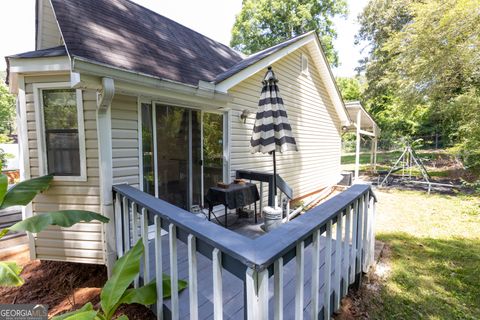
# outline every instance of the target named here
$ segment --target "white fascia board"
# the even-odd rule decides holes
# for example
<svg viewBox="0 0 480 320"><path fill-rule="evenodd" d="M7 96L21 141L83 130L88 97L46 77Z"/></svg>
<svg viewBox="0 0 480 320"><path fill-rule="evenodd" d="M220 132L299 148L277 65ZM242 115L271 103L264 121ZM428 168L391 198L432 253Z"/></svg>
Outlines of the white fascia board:
<svg viewBox="0 0 480 320"><path fill-rule="evenodd" d="M372 127L376 128L375 130L379 132L380 132L380 130L376 122L361 104L360 101L350 101L352 102L347 102L345 105L347 109L353 109L355 110L360 109L365 116L371 121Z"/></svg>
<svg viewBox="0 0 480 320"><path fill-rule="evenodd" d="M225 106L232 99L227 94L214 91L211 86L195 86L167 80L140 73L124 70L106 65L100 64L75 57L72 63L72 85L84 88L90 87L97 88L99 83L97 79L100 77L108 77L115 80L115 87L116 93L120 93L145 97L151 97L155 99L161 99L180 100L197 104L221 106Z"/></svg>
<svg viewBox="0 0 480 320"><path fill-rule="evenodd" d="M216 84L215 89L217 91L227 93L229 89L248 78L255 74L259 71L267 67L286 56L292 52L312 41L314 41L316 36L313 31L309 35L270 55L264 58L226 79Z"/></svg>
<svg viewBox="0 0 480 320"><path fill-rule="evenodd" d="M59 57L54 57L32 58L9 58L10 73L28 73L51 72L70 72L70 62L68 56L61 56Z"/></svg>

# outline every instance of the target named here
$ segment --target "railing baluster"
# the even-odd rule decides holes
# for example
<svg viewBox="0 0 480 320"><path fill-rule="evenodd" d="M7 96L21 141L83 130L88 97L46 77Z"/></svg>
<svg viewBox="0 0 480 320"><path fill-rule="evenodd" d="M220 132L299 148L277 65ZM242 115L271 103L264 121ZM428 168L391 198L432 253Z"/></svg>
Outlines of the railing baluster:
<svg viewBox="0 0 480 320"><path fill-rule="evenodd" d="M341 277L342 265L341 263L343 254L342 253L342 247L343 216L343 212L340 212L337 216L335 244L335 265L334 272L335 276L334 289L334 306L333 310L336 311L339 309L340 305L341 291L340 293L341 287Z"/></svg>
<svg viewBox="0 0 480 320"><path fill-rule="evenodd" d="M319 272L320 264L319 260L320 254L320 239L321 235L320 230L316 230L313 234L312 253L312 267L311 290L311 319L314 320L318 319L319 307Z"/></svg>
<svg viewBox="0 0 480 320"><path fill-rule="evenodd" d="M127 197L123 197L123 219L124 239L123 237L124 243L124 252L126 252L131 248L130 243L130 229L129 231L130 225L130 216L128 204L128 199Z"/></svg>
<svg viewBox="0 0 480 320"><path fill-rule="evenodd" d="M217 320L223 319L223 299L222 276L222 268L221 251L215 247L212 254L213 276L213 295L214 315L214 319Z"/></svg>
<svg viewBox="0 0 480 320"><path fill-rule="evenodd" d="M148 211L144 208L142 208L141 213L141 226L140 224L141 231L141 235L145 251L144 252L144 266L143 264L144 270L144 282L145 284L150 282L151 281L149 264L150 258L149 244L148 235Z"/></svg>
<svg viewBox="0 0 480 320"><path fill-rule="evenodd" d="M350 246L351 224L351 206L346 208L345 225L345 231L344 248L343 252L344 256L342 275L343 273L343 281L342 296L346 296L347 292L348 292L349 278L350 253Z"/></svg>
<svg viewBox="0 0 480 320"><path fill-rule="evenodd" d="M325 281L324 290L324 297L323 301L324 307L324 319L330 319L331 311L330 305L331 277L331 265L332 243L332 220L330 219L326 225L326 241L325 256L324 277Z"/></svg>
<svg viewBox="0 0 480 320"><path fill-rule="evenodd" d="M370 264L371 266L374 262L375 258L375 217L376 205L375 200L372 196L370 199L370 207L371 213L370 222L371 220L370 227Z"/></svg>
<svg viewBox="0 0 480 320"><path fill-rule="evenodd" d="M357 236L357 261L356 263L357 267L357 271L356 271L359 276L360 282L361 280L363 264L363 224L364 198L362 195L359 199L358 213Z"/></svg>
<svg viewBox="0 0 480 320"><path fill-rule="evenodd" d="M137 205L136 203L132 201L131 203L132 219L132 236L133 244L136 244L138 240L138 224ZM139 287L139 275L137 275L134 280L134 287L137 288ZM147 250L147 248L144 249Z"/></svg>
<svg viewBox="0 0 480 320"><path fill-rule="evenodd" d="M173 224L169 224L169 238L170 260L170 265L171 287L171 308L172 308L171 312L173 320L179 320L179 312L178 289L178 266L177 251L177 247L176 226Z"/></svg>
<svg viewBox="0 0 480 320"><path fill-rule="evenodd" d="M296 244L296 282L295 293L296 291L295 298L295 320L299 320L303 319L303 307L304 303L303 299L304 295L304 242L302 241Z"/></svg>
<svg viewBox="0 0 480 320"><path fill-rule="evenodd" d="M190 318L192 320L198 320L198 295L197 272L197 268L196 245L196 240L194 236L190 234L188 237L188 251L189 273L189 281L188 285L189 291L189 296Z"/></svg>
<svg viewBox="0 0 480 320"><path fill-rule="evenodd" d="M352 223L353 221L352 230L352 239L350 265L351 265L350 276L350 284L351 284L355 282L356 274L356 270L357 244L358 222L358 200L355 200L353 208L352 217Z"/></svg>
<svg viewBox="0 0 480 320"><path fill-rule="evenodd" d="M118 259L119 258L123 256L123 245L122 236L123 232L122 219L123 214L122 212L121 195L117 192L115 195L115 215L116 237L116 241Z"/></svg>
<svg viewBox="0 0 480 320"><path fill-rule="evenodd" d="M369 218L369 193L367 192L364 196L364 211L363 232L363 241L362 245L363 249L363 265L362 263L363 268L362 268L364 273L368 272L369 264L369 230L370 225Z"/></svg>
<svg viewBox="0 0 480 320"><path fill-rule="evenodd" d="M161 221L159 216L155 215L154 219L155 235L155 249L154 253L155 261L155 274L156 280L157 302L156 308L157 312L157 319L163 319L163 279L162 250L161 227ZM147 258L144 261L144 270L148 270L148 264L149 262ZM146 214L146 210L142 208L142 218L143 220ZM144 271L145 275L148 272ZM144 223L141 224L144 225Z"/></svg>
<svg viewBox="0 0 480 320"><path fill-rule="evenodd" d="M275 298L274 305L274 320L283 320L283 258L281 257L275 261L274 266L274 300Z"/></svg>

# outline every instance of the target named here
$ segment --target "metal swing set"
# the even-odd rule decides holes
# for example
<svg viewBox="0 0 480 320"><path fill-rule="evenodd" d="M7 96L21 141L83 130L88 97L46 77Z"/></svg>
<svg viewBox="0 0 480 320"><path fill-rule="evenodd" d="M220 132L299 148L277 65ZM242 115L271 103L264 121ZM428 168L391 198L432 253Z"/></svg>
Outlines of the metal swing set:
<svg viewBox="0 0 480 320"><path fill-rule="evenodd" d="M401 183L406 183L426 185L428 186L428 194L430 194L432 187L448 187L453 188L458 186L451 184L447 184L443 183L433 182L421 159L418 156L415 151L410 144L407 144L404 149L401 155L390 169L387 174L383 179L378 185L382 187L390 184L389 179L396 172L401 171L401 177L398 177ZM420 181L414 179L413 170L416 168L418 168L422 176L422 180Z"/></svg>

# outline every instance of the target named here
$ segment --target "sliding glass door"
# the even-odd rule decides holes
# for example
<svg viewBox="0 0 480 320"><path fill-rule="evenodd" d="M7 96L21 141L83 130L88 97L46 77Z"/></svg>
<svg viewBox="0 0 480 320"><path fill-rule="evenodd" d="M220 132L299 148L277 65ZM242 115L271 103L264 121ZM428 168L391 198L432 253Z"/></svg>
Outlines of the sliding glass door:
<svg viewBox="0 0 480 320"><path fill-rule="evenodd" d="M221 181L223 173L223 116L218 114L203 113L198 110L159 104L142 104L143 187L144 191L179 207L189 210L195 205L203 206L203 196L210 186L215 185L217 181Z"/></svg>

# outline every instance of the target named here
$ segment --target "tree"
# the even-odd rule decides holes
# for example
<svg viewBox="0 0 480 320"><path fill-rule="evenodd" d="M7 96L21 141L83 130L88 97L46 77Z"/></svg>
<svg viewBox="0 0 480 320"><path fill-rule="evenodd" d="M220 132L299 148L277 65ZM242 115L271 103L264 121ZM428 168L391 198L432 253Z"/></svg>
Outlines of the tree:
<svg viewBox="0 0 480 320"><path fill-rule="evenodd" d="M354 78L340 77L335 79L337 80L336 81L344 101L354 101L361 100L362 92L361 84L358 78Z"/></svg>
<svg viewBox="0 0 480 320"><path fill-rule="evenodd" d="M243 0L241 12L236 16L236 20L232 30L232 37L230 45L234 48L246 54L251 54L262 50L286 40L313 30L320 36L325 53L330 63L336 66L338 63L338 57L333 47L333 40L337 35L334 29L332 18L338 15L345 15L347 11L346 1L342 0L328 0L324 1L312 0Z"/></svg>
<svg viewBox="0 0 480 320"><path fill-rule="evenodd" d="M419 133L423 134L441 132L443 140L454 146L453 150L463 158L465 165L480 168L478 119L480 91L480 3L476 0L426 0L422 1L406 0L371 0L359 19L362 25L358 39L370 41L372 50L362 66L366 73L367 85L365 92L368 108L375 114L390 112L388 121L397 119L391 114L398 113L414 124L408 128L403 128L398 132Z"/></svg>
<svg viewBox="0 0 480 320"><path fill-rule="evenodd" d="M3 80L0 80L0 135L7 135L12 133L14 127L15 115L15 97L9 93L7 86L3 82Z"/></svg>

